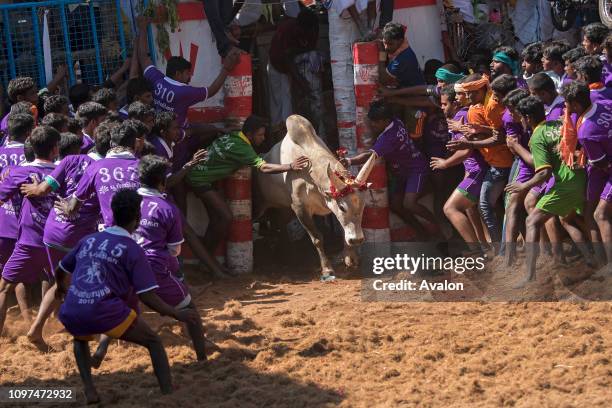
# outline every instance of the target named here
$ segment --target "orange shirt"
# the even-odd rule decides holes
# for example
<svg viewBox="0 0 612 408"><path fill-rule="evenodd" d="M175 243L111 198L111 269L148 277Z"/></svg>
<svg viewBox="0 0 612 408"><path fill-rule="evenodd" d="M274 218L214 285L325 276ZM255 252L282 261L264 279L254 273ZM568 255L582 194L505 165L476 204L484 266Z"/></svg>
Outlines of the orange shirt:
<svg viewBox="0 0 612 408"><path fill-rule="evenodd" d="M502 117L505 110L504 106L492 97L488 97L486 105L479 104L470 106L468 113L468 122L480 125L492 127L496 129L501 129L502 125ZM485 160L490 166L503 168L512 167L513 157L506 144L498 145L480 148L479 150Z"/></svg>

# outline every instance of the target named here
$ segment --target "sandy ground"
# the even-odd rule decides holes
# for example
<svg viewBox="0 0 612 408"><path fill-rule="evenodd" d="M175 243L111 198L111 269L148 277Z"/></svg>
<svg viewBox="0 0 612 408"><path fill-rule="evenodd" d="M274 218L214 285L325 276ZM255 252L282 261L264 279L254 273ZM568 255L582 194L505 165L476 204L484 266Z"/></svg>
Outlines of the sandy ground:
<svg viewBox="0 0 612 408"><path fill-rule="evenodd" d="M362 302L360 279L343 279L333 284L319 283L313 273L295 269L271 275L246 277L232 282L218 282L209 287L199 286L203 281L192 275L193 291L210 337L222 350L213 353L206 365L198 364L180 325L149 312L144 316L162 336L171 362L174 381L179 388L172 396L160 396L147 354L140 347L114 342L100 369L95 371L95 380L103 400L102 406L125 407L179 406L184 407L320 407L333 406L356 407L487 407L506 406L529 407L609 407L612 400L612 302L573 303L565 302L532 303L420 302L402 303ZM0 338L0 384L24 386L81 386L73 359L70 339L56 322L49 325L46 332L52 346L59 350L43 355L28 344L17 311L10 310L5 337ZM79 406L85 400L79 395Z"/></svg>

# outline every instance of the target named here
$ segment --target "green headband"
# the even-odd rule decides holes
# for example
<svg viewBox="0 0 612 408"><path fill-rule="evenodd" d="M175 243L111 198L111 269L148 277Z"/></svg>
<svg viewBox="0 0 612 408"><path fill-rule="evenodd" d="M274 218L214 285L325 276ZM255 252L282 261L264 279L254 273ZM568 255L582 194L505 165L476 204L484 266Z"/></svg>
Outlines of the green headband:
<svg viewBox="0 0 612 408"><path fill-rule="evenodd" d="M504 52L496 52L491 60L499 62L506 64L511 70L513 75L517 75L518 73L518 62L511 58Z"/></svg>
<svg viewBox="0 0 612 408"><path fill-rule="evenodd" d="M448 84L452 84L456 82L464 77L464 75L460 73L454 73L444 68L440 68L436 71L435 76L436 78Z"/></svg>

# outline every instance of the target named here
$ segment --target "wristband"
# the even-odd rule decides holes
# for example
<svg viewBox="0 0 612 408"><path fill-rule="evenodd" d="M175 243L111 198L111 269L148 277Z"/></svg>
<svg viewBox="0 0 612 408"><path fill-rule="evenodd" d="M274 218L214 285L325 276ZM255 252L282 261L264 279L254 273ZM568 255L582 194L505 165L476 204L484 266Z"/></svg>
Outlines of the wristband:
<svg viewBox="0 0 612 408"><path fill-rule="evenodd" d="M379 62L386 62L387 60L387 53L383 51L380 51L379 54Z"/></svg>

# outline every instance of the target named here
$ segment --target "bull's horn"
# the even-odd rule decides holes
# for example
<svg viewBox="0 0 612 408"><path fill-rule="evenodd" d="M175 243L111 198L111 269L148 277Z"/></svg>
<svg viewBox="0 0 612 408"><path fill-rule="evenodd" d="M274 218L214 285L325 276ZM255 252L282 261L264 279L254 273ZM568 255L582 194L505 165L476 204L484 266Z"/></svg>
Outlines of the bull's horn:
<svg viewBox="0 0 612 408"><path fill-rule="evenodd" d="M340 191L346 187L346 185L334 172L331 168L331 164L328 164L327 169L327 174L330 181L330 184L338 191Z"/></svg>
<svg viewBox="0 0 612 408"><path fill-rule="evenodd" d="M367 182L369 176L375 164L376 160L378 157L376 153L374 152L373 151L370 157L364 165L357 176L355 180L355 182L359 184L363 184Z"/></svg>

